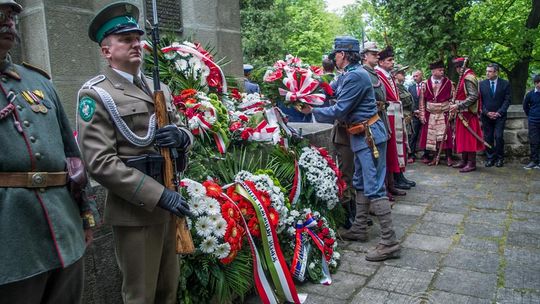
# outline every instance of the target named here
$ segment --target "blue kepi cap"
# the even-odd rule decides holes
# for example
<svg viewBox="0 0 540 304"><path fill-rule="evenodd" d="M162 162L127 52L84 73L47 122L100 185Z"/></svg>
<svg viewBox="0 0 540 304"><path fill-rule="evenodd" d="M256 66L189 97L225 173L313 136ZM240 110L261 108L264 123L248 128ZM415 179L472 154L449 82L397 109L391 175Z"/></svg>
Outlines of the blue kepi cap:
<svg viewBox="0 0 540 304"><path fill-rule="evenodd" d="M101 44L104 38L112 34L117 34L129 32L136 32L142 35L145 33L140 27L138 23L139 13L137 6L127 2L117 2L107 6L97 13L90 24L88 32L90 39Z"/></svg>
<svg viewBox="0 0 540 304"><path fill-rule="evenodd" d="M339 36L335 38L333 52L343 51L354 52L360 52L360 47L359 40L353 37L349 36Z"/></svg>

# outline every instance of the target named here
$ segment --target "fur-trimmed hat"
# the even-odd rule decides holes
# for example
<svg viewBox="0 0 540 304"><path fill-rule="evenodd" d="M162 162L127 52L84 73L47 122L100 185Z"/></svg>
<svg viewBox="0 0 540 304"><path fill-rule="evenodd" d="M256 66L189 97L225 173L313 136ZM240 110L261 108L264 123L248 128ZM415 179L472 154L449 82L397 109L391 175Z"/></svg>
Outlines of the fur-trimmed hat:
<svg viewBox="0 0 540 304"><path fill-rule="evenodd" d="M386 48L379 52L379 60L383 60L390 57L394 57L394 54L392 46L387 46Z"/></svg>
<svg viewBox="0 0 540 304"><path fill-rule="evenodd" d="M444 62L443 61L439 59L439 60L433 62L429 64L429 69L432 70L440 68L445 68Z"/></svg>

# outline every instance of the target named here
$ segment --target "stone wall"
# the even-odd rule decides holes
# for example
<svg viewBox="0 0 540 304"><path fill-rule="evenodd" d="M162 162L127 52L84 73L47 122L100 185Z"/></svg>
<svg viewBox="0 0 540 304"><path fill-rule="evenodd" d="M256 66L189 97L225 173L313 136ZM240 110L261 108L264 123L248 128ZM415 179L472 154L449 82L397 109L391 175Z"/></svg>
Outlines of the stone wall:
<svg viewBox="0 0 540 304"><path fill-rule="evenodd" d="M528 158L530 151L528 136L528 121L521 105L511 105L508 111L506 125L504 134L505 146L505 156L522 161Z"/></svg>
<svg viewBox="0 0 540 304"><path fill-rule="evenodd" d="M61 100L73 126L77 95L77 91L84 82L97 74L106 63L101 58L98 45L88 38L88 26L95 13L105 6L119 0L18 0L24 9L21 15L18 29L21 35L21 44L11 52L15 62L26 61L43 69L51 74ZM191 38L205 45L213 46L219 58L225 57L228 64L223 67L225 74L241 78L243 74L239 2L235 0L206 1L196 0L168 0L158 1L158 7L168 13L158 15L164 26L162 32L174 32L182 35L186 39ZM144 25L147 15L151 21L150 0L123 0L132 3L141 8L140 23ZM182 16L174 20L175 16L170 14L172 11L181 12ZM175 4L182 6L174 10L169 7Z"/></svg>

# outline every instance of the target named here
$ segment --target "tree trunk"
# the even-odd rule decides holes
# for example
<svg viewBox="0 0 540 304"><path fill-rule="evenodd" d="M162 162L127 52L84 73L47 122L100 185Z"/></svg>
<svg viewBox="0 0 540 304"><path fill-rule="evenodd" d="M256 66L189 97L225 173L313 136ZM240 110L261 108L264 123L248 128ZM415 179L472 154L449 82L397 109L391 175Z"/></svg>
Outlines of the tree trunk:
<svg viewBox="0 0 540 304"><path fill-rule="evenodd" d="M523 55L516 63L508 76L512 90L512 104L520 104L522 101L525 93L528 76L529 65L532 58L532 53L534 46L534 39L530 39L524 40L522 45ZM528 30L537 29L540 23L540 0L533 0L531 4L531 10L525 24L525 28Z"/></svg>
<svg viewBox="0 0 540 304"><path fill-rule="evenodd" d="M525 94L527 81L529 76L528 71L530 60L528 59L522 58L514 67L508 74L510 84L512 92L511 100L511 104L521 104L523 100Z"/></svg>

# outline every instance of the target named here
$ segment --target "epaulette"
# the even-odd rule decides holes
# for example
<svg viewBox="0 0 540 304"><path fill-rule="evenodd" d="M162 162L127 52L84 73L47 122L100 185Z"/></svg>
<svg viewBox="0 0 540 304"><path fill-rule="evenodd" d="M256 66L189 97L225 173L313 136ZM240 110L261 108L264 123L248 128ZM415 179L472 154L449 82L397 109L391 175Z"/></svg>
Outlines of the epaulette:
<svg viewBox="0 0 540 304"><path fill-rule="evenodd" d="M42 69L32 65L26 62L22 62L22 66L26 67L27 68L37 72L45 77L50 80L51 80L51 76L45 71Z"/></svg>

